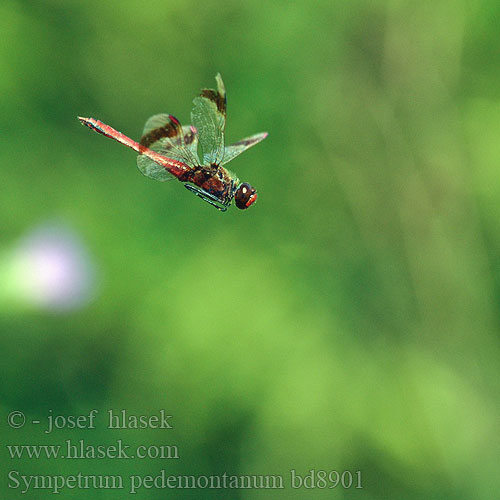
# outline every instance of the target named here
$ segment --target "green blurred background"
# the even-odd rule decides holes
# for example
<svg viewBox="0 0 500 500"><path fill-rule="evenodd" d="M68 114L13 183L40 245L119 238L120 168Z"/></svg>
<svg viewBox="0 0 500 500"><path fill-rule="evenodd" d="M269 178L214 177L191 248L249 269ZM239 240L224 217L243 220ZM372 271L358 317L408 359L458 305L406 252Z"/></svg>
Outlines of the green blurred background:
<svg viewBox="0 0 500 500"><path fill-rule="evenodd" d="M163 468L171 475L283 474L286 489L194 490L141 489L133 498L234 499L481 499L498 498L500 454L499 438L500 208L500 3L493 1L228 1L224 2L3 0L0 4L0 142L1 294L0 299L2 498L53 498L49 491L33 490L23 495L6 476L13 469L22 474L158 474ZM166 111L189 123L192 98L204 87L212 87L220 70L228 93L227 141L268 130L269 138L233 162L229 167L259 190L259 202L245 213L233 208L224 215L188 193L178 182L156 183L139 175L132 152L81 127L76 115L97 117L137 140L149 115ZM67 439L91 443L172 444L179 447L179 460L11 460L4 444L61 444ZM41 258L33 262L34 246L48 247L53 238L70 252L70 266L80 267L64 290L75 297L47 299L40 274L52 272ZM291 489L289 479L291 468L303 475L312 470L361 471L363 489ZM163 407L173 418L174 430L107 430L105 413L109 408L136 414L157 414ZM82 415L98 408L97 429L56 430L48 435L30 420L47 421L47 415ZM65 490L59 498L128 498L127 490ZM11 410L23 410L29 423L22 429L9 429L5 419Z"/></svg>

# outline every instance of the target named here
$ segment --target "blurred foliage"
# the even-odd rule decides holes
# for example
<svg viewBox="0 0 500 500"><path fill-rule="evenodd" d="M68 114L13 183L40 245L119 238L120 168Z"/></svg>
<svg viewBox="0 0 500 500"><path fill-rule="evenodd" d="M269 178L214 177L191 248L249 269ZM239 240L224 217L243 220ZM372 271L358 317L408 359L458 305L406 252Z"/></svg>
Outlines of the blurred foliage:
<svg viewBox="0 0 500 500"><path fill-rule="evenodd" d="M0 344L3 355L0 400L2 415L19 408L32 420L52 414L87 414L91 408L146 414L164 408L174 416L174 431L61 430L45 436L35 425L16 431L2 427L2 443L60 443L66 439L111 442L177 444L181 460L80 461L12 460L2 452L3 471L18 470L25 474L157 474L162 467L172 474L284 474L292 468L305 475L310 469L362 470L364 490L141 490L135 498L205 498L254 500L259 498L488 499L500 490L499 465L500 179L500 76L499 3L491 0L399 2L394 0L227 2L4 0L0 3L1 186L0 209L1 244L7 250L29 229L57 217L84 239L101 278L92 304L65 313L4 307L0 310ZM221 71L228 93L227 141L266 130L270 137L230 165L240 178L257 186L260 201L246 213L233 208L223 215L186 192L179 183L155 183L138 174L133 153L80 127L76 115L96 117L137 139L148 116L167 111L188 124L192 98L204 87L213 87L216 72ZM70 491L71 498L124 498L122 491ZM9 488L4 473L1 486L12 499L23 496ZM36 491L38 499L51 497L50 492Z"/></svg>

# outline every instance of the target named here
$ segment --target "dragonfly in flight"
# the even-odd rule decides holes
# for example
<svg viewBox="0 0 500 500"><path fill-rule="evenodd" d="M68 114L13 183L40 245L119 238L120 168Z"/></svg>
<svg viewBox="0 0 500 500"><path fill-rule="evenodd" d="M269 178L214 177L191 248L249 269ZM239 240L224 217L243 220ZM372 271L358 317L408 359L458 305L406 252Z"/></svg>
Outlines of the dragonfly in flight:
<svg viewBox="0 0 500 500"><path fill-rule="evenodd" d="M234 198L236 206L240 209L247 209L257 200L257 191L249 184L241 181L223 166L231 160L267 137L267 132L255 134L225 147L224 136L226 117L226 94L221 75L216 75L217 90L205 89L193 101L194 107L191 113L192 125L182 126L174 116L167 114L160 114L150 117L146 123L140 142L135 141L100 121L93 118L77 117L83 125L132 149L138 153L137 166L144 175L158 181L164 181L175 178L184 183L187 189L205 201L222 211L226 211ZM198 140L202 149L201 161L198 155Z"/></svg>

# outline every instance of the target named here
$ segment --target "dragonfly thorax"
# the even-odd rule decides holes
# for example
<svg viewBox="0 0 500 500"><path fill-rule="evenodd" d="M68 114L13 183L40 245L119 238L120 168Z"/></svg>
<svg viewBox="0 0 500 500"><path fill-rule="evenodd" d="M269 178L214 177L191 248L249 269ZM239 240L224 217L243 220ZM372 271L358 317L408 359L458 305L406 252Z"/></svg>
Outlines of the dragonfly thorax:
<svg viewBox="0 0 500 500"><path fill-rule="evenodd" d="M240 184L235 193L235 198L234 196L236 206L240 209L247 209L255 202L257 198L257 194L256 190L252 186L247 183Z"/></svg>

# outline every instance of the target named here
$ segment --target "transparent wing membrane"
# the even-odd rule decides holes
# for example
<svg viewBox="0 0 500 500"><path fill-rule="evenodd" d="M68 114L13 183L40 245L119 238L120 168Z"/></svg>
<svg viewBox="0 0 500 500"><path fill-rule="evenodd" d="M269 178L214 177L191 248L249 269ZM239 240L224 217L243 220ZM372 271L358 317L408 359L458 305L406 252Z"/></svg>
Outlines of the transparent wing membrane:
<svg viewBox="0 0 500 500"><path fill-rule="evenodd" d="M194 107L191 113L192 122L198 132L199 139L203 153L203 164L208 165L214 163L218 164L222 162L224 154L224 133L226 117L226 94L223 82L219 73L216 77L217 86L217 90L208 89L204 89L199 97L193 99Z"/></svg>
<svg viewBox="0 0 500 500"><path fill-rule="evenodd" d="M165 156L182 162L192 167L199 164L197 153L197 136L196 129L191 126L181 126L178 120L171 115L165 114L158 114L149 118L145 125L140 144L155 152ZM163 181L175 178L159 165L145 155L139 155L137 159L137 165L140 171L145 175L156 180Z"/></svg>
<svg viewBox="0 0 500 500"><path fill-rule="evenodd" d="M226 147L225 148L225 152L223 158L222 165L226 164L233 159L251 147L260 142L267 137L268 132L256 134L251 136L240 140Z"/></svg>

